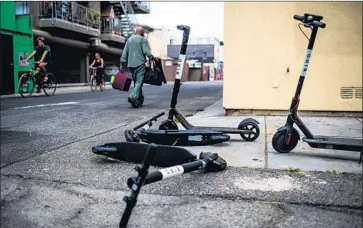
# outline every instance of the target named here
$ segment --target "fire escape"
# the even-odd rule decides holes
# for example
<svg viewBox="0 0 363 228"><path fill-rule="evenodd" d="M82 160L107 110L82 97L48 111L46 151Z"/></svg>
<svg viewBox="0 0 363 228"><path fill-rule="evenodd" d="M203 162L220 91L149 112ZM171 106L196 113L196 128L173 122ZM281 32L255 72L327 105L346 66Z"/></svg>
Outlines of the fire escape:
<svg viewBox="0 0 363 228"><path fill-rule="evenodd" d="M117 18L119 18L120 22L119 25L122 31L122 34L126 39L131 36L134 32L135 26L137 25L137 21L135 15L135 13L148 13L150 12L148 3L146 2L134 2L114 1L110 1L110 3L113 7L114 13Z"/></svg>

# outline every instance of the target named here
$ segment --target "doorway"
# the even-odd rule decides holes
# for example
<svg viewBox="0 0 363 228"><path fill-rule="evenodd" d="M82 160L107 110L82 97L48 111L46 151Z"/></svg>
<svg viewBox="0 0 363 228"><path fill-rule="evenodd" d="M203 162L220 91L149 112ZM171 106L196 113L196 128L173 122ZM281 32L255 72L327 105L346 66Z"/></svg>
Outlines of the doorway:
<svg viewBox="0 0 363 228"><path fill-rule="evenodd" d="M1 87L0 94L3 95L13 94L15 93L14 86L14 76L13 55L13 37L9 35L1 34L0 37L0 45L1 55L2 55L0 59L0 89Z"/></svg>

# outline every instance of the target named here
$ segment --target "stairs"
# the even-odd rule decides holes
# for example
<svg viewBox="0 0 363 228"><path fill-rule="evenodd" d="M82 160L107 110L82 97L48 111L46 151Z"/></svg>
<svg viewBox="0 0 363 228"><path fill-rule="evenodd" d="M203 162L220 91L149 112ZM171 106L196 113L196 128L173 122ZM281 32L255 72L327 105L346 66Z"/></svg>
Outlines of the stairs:
<svg viewBox="0 0 363 228"><path fill-rule="evenodd" d="M114 1L110 1L110 5L114 6L113 7L114 13L121 21L120 25L122 33L122 34L126 39L130 37L134 32L135 24L137 24L136 21L131 3L132 2Z"/></svg>

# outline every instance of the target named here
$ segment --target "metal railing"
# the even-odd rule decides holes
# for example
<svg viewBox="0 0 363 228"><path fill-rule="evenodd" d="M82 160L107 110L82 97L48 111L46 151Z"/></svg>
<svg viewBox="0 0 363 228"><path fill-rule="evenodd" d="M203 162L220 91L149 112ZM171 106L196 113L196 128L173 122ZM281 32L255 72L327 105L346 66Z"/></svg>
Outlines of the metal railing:
<svg viewBox="0 0 363 228"><path fill-rule="evenodd" d="M101 33L106 34L114 34L122 36L123 30L121 24L121 20L114 19L114 18L107 17L105 18L101 18Z"/></svg>
<svg viewBox="0 0 363 228"><path fill-rule="evenodd" d="M142 1L134 1L133 4L140 6L150 11L150 2Z"/></svg>
<svg viewBox="0 0 363 228"><path fill-rule="evenodd" d="M39 2L40 6L40 10L39 17L42 18L50 18L56 20L60 20L67 21L73 24L77 24L82 25L88 28L100 29L100 13L96 11L86 7L78 4L74 2L62 1L43 1Z"/></svg>

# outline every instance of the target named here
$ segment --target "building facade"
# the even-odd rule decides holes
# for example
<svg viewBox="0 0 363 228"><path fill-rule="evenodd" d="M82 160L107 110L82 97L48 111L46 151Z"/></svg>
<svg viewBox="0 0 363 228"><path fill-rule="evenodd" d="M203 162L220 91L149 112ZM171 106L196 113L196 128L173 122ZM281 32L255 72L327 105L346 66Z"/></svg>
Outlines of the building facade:
<svg viewBox="0 0 363 228"><path fill-rule="evenodd" d="M296 88L308 42L306 38L298 28L298 21L293 19L293 15L298 14L310 13L322 15L327 26L319 30L302 91L299 109L307 111L362 111L362 2L225 2L224 7L224 74L223 105L226 110L284 110L288 109ZM302 27L303 31L310 36L309 29ZM240 23L247 20L252 23Z"/></svg>
<svg viewBox="0 0 363 228"><path fill-rule="evenodd" d="M222 56L220 55L224 42L217 39L213 37L191 37L188 42L187 53L186 52L188 66L192 69L198 68L201 69L201 80L216 80L217 76L217 70L219 61ZM171 38L170 40L170 44L167 45L167 56L172 59L176 60L179 58L179 54L181 46L181 39ZM195 76L191 78L198 78L199 76L195 75Z"/></svg>
<svg viewBox="0 0 363 228"><path fill-rule="evenodd" d="M104 58L106 66L111 67L119 67L119 60L124 46L127 39L134 31L135 23L135 14L142 13L150 13L149 4L144 2L100 1L41 1L37 2L33 1L29 2L23 2L12 2L7 4L21 5L25 15L21 17L16 16L16 21L23 20L22 24L26 24L26 17L29 22L27 27L29 34L31 34L32 45L29 46L29 54L33 48L37 37L41 36L46 38L46 43L50 46L52 54L52 71L60 84L75 83L87 84L90 72L88 66L94 60L94 55L97 51ZM2 11L1 17L12 18L6 14L9 14L15 10L8 8L5 15ZM14 87L17 87L16 82L14 82ZM7 2L0 2L5 5ZM15 51L13 55L18 55ZM18 10L20 13L20 5ZM15 78L19 77L15 74ZM15 93L19 92L15 89Z"/></svg>
<svg viewBox="0 0 363 228"><path fill-rule="evenodd" d="M0 65L1 89L1 94L11 94L18 93L18 80L23 73L31 71L31 66L25 63L25 58L34 50L33 41L33 36L31 20L29 16L29 12L26 7L27 3L20 2L0 1L0 48L1 52Z"/></svg>

